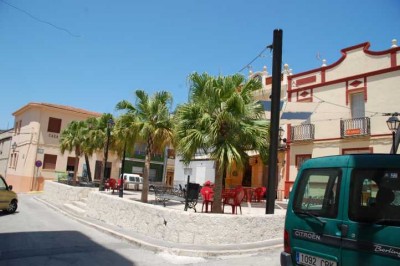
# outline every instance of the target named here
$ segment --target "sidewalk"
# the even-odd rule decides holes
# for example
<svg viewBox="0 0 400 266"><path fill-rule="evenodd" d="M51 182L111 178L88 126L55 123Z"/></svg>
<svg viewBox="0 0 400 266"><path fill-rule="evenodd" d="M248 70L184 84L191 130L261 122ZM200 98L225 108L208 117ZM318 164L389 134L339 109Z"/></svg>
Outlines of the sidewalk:
<svg viewBox="0 0 400 266"><path fill-rule="evenodd" d="M266 215L266 200L259 202L242 202L241 207L242 211L242 215ZM124 191L123 197L129 199L133 200L140 201L141 195L141 191L125 190ZM286 200L280 201L276 200L275 203L275 213L286 213L287 202ZM169 208L179 210L184 210L184 204L179 202L173 201L166 201L166 208ZM162 203L156 203L154 193L149 192L148 197L148 203L162 205ZM202 209L202 203L200 199L196 206L196 211L201 213ZM224 213L228 214L232 214L232 210L230 206L225 206ZM111 190L108 193L117 197L119 196L119 192L115 191L113 194ZM240 210L238 210L238 215L240 215ZM188 209L188 211L193 211L192 209Z"/></svg>
<svg viewBox="0 0 400 266"><path fill-rule="evenodd" d="M271 249L282 248L283 239L281 238L267 240L259 242L240 244L235 243L222 245L198 245L173 243L147 236L128 229L110 224L85 216L84 203L80 203L79 207L68 204L64 204L64 206L57 206L49 202L44 200L38 195L36 198L50 207L80 222L97 229L103 232L143 248L156 252L164 252L180 256L203 257L213 257L237 255L246 255L261 254ZM253 202L250 204L246 203L242 203L242 215L256 215L258 216L265 215L265 201L259 203ZM124 198L132 200L139 201L141 196L141 192L124 190ZM172 201L167 203L166 208L176 209L183 211L184 204ZM277 202L275 210L275 213L285 213L286 202ZM150 203L155 203L154 193L150 192L148 198ZM113 192L109 191L103 193L118 197L118 191ZM232 215L230 205L225 210L226 215ZM201 213L201 202L198 202L196 210ZM193 212L190 208L188 211Z"/></svg>

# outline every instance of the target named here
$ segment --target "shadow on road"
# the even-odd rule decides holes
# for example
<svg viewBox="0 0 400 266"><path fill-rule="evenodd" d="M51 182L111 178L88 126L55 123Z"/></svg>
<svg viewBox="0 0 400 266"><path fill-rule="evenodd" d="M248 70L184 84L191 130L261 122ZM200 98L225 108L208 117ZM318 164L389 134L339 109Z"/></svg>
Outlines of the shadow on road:
<svg viewBox="0 0 400 266"><path fill-rule="evenodd" d="M128 260L114 251L106 248L93 241L81 233L74 231L52 231L48 232L30 232L0 233L0 265L136 265Z"/></svg>

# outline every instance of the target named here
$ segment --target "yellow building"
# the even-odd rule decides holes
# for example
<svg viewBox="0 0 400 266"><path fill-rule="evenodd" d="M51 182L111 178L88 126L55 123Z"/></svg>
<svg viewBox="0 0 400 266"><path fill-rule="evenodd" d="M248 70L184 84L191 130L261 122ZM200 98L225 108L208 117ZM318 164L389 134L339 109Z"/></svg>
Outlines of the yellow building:
<svg viewBox="0 0 400 266"><path fill-rule="evenodd" d="M41 190L45 180L56 180L59 173L63 173L74 170L75 154L73 150L70 154L67 150L64 154L60 153L59 145L60 135L62 131L71 122L75 120L84 120L90 117L98 117L102 114L85 110L67 106L44 103L29 103L13 113L15 120L15 125L10 142L8 164L6 178L8 184L13 185L13 189L17 192L25 192L35 190ZM90 159L90 166L93 173L99 170L95 168L102 159L102 153L92 155ZM111 174L118 176L118 167L110 167L117 164L113 160L109 166ZM82 175L84 160L80 158L78 170L78 176Z"/></svg>

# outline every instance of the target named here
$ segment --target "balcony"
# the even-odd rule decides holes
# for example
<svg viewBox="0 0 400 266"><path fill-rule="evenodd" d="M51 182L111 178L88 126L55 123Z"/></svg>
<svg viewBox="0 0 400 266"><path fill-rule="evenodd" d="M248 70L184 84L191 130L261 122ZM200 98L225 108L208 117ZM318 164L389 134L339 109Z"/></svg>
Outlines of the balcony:
<svg viewBox="0 0 400 266"><path fill-rule="evenodd" d="M310 141L314 140L315 127L314 124L301 124L303 125L293 126L291 129L291 141L294 142L306 141Z"/></svg>
<svg viewBox="0 0 400 266"><path fill-rule="evenodd" d="M364 136L369 136L370 134L370 118L366 117L361 117L363 118L358 118L343 120L340 121L341 133L341 138L357 137Z"/></svg>

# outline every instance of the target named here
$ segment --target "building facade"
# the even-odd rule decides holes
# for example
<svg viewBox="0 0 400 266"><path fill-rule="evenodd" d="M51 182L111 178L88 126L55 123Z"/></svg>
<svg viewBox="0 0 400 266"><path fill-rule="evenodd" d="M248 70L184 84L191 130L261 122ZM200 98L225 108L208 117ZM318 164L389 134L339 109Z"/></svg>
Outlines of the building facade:
<svg viewBox="0 0 400 266"><path fill-rule="evenodd" d="M386 123L389 115L400 111L399 103L400 95L400 49L394 39L390 48L383 51L370 51L370 43L364 43L340 50L343 56L336 62L328 66L324 60L320 68L288 76L287 102L310 107L312 111L310 115L305 121L292 123L288 121L281 121L282 126L286 128L288 141L285 157L286 166L284 180L284 190L287 197L300 167L305 160L316 157L353 153L390 153L392 145L392 134ZM289 122L284 125L282 123Z"/></svg>
<svg viewBox="0 0 400 266"><path fill-rule="evenodd" d="M12 144L11 140L12 140L13 129L9 129L7 130L0 130L0 174L4 177L6 176L8 165L9 156Z"/></svg>
<svg viewBox="0 0 400 266"><path fill-rule="evenodd" d="M84 120L90 117L98 117L102 114L67 106L44 103L29 103L13 113L15 120L15 124L14 128L11 132L10 147L7 152L8 156L8 162L6 178L8 183L13 185L13 189L17 192L25 192L33 190L41 190L43 185L44 180L56 180L59 173L64 173L74 170L75 155L74 151L61 154L59 147L60 134L67 126L71 122L75 120ZM96 153L90 159L91 169L95 169L96 161L101 160L102 156L98 159ZM78 175L82 175L84 162L83 157L79 160Z"/></svg>

